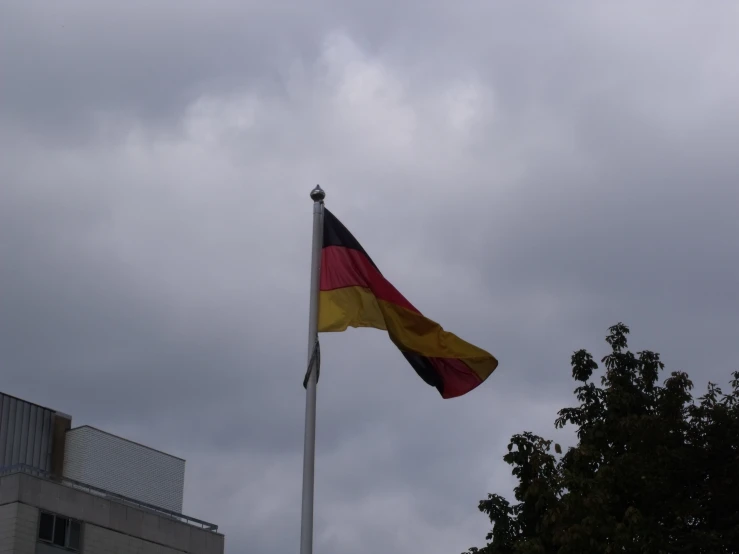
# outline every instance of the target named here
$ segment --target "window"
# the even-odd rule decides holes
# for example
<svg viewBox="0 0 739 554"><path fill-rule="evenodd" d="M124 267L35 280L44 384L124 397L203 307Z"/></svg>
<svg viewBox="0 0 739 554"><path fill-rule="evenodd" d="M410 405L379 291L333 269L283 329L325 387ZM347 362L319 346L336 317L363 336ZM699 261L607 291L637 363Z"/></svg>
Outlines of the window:
<svg viewBox="0 0 739 554"><path fill-rule="evenodd" d="M40 515L39 540L51 542L53 538L54 516L43 511Z"/></svg>
<svg viewBox="0 0 739 554"><path fill-rule="evenodd" d="M76 551L80 551L81 524L79 521L58 515L45 512L40 512L38 537L40 541L46 542L69 550Z"/></svg>

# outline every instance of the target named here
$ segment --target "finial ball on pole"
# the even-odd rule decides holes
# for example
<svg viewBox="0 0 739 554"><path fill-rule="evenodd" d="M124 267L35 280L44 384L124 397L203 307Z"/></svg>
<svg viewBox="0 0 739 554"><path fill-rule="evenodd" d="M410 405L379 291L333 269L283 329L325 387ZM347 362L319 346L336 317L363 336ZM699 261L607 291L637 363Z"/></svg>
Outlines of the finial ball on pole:
<svg viewBox="0 0 739 554"><path fill-rule="evenodd" d="M311 191L310 195L311 199L315 202L320 202L324 200L325 196L325 191L319 186L321 185L316 185L316 187Z"/></svg>

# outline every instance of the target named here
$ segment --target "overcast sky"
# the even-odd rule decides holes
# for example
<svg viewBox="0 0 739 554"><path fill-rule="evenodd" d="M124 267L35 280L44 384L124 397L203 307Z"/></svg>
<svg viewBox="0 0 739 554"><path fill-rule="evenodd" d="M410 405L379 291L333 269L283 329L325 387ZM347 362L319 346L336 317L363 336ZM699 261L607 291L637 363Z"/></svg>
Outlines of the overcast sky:
<svg viewBox="0 0 739 554"><path fill-rule="evenodd" d="M739 357L739 154L739 4L733 1L576 2L294 1L124 2L7 0L0 7L0 390L72 414L75 425L90 424L187 458L185 513L219 524L229 554L298 552L312 207L308 194L317 182L327 191L327 206L348 226L392 283L427 316L498 357L500 366L484 385L464 397L446 401L420 380L383 332L368 329L323 336L316 473L315 551L327 554L415 552L453 554L482 543L489 524L476 506L489 491L510 495L514 480L502 459L509 436L528 429L568 443L573 432L552 429L557 410L574 402L568 357L580 347L604 356L607 327L621 320L632 328L632 346L660 351L670 370L687 370L701 391L709 379L726 385Z"/></svg>

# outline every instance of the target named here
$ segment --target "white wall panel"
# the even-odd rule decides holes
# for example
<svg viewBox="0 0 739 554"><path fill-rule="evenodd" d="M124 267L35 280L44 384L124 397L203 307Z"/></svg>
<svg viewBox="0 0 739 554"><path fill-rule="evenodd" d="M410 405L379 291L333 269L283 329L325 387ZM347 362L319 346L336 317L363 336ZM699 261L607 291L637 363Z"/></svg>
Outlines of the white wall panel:
<svg viewBox="0 0 739 554"><path fill-rule="evenodd" d="M84 426L67 431L66 436L64 464L64 476L71 479L163 508L181 513L183 500L185 461L181 459L104 432L89 426Z"/></svg>

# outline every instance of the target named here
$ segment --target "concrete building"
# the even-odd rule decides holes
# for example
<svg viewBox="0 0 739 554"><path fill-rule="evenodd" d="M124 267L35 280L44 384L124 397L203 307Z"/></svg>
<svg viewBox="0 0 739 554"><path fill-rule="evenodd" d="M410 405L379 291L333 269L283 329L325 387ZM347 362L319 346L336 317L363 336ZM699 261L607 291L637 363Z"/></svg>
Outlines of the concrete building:
<svg viewBox="0 0 739 554"><path fill-rule="evenodd" d="M223 554L225 537L219 533L216 525L182 514L185 460L170 455L88 426L72 428L70 416L5 394L0 393L0 554L48 554L65 552L78 552L88 554Z"/></svg>

